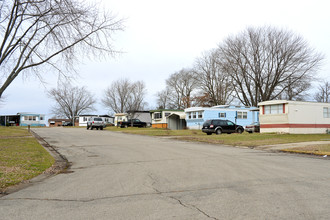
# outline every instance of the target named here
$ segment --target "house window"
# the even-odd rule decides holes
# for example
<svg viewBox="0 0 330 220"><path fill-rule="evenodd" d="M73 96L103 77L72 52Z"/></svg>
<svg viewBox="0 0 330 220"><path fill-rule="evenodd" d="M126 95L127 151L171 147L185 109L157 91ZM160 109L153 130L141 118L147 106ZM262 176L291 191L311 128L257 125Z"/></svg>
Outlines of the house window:
<svg viewBox="0 0 330 220"><path fill-rule="evenodd" d="M201 119L202 117L202 112L198 112L198 118Z"/></svg>
<svg viewBox="0 0 330 220"><path fill-rule="evenodd" d="M155 112L154 115L154 119L161 119L162 117L162 116L161 112Z"/></svg>
<svg viewBox="0 0 330 220"><path fill-rule="evenodd" d="M264 106L265 112L264 110L264 114L282 114L283 112L283 105L281 104L277 105L270 105Z"/></svg>
<svg viewBox="0 0 330 220"><path fill-rule="evenodd" d="M247 119L247 112L237 112L237 119Z"/></svg>
<svg viewBox="0 0 330 220"><path fill-rule="evenodd" d="M219 118L226 118L226 113L220 112L219 114Z"/></svg>
<svg viewBox="0 0 330 220"><path fill-rule="evenodd" d="M44 120L43 116L40 116L40 120Z"/></svg>
<svg viewBox="0 0 330 220"><path fill-rule="evenodd" d="M326 118L330 118L330 108L328 107L324 107L323 110L323 117Z"/></svg>
<svg viewBox="0 0 330 220"><path fill-rule="evenodd" d="M192 117L192 113L190 111L188 114L188 119L191 119Z"/></svg>
<svg viewBox="0 0 330 220"><path fill-rule="evenodd" d="M193 112L193 116L192 116L195 120L197 117L197 116L196 112Z"/></svg>
<svg viewBox="0 0 330 220"><path fill-rule="evenodd" d="M36 121L36 116L24 116L24 120L27 121Z"/></svg>

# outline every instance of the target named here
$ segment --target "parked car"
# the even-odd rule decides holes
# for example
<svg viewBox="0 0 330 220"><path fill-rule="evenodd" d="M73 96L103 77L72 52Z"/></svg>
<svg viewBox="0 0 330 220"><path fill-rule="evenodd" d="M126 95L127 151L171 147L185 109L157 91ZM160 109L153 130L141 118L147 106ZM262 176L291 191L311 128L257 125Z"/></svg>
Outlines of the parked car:
<svg viewBox="0 0 330 220"><path fill-rule="evenodd" d="M147 125L147 123L145 122L143 122L138 119L130 119L126 121L119 122L120 124L118 125L122 128L126 128L129 127L133 125L134 128L135 127L144 127L144 129ZM132 123L133 120L133 124Z"/></svg>
<svg viewBox="0 0 330 220"><path fill-rule="evenodd" d="M61 126L73 126L72 122L65 122L61 124L63 125Z"/></svg>
<svg viewBox="0 0 330 220"><path fill-rule="evenodd" d="M245 131L249 132L250 133L256 132L260 132L260 126L259 122L255 122L255 123L250 124L252 125L248 125L245 127Z"/></svg>
<svg viewBox="0 0 330 220"><path fill-rule="evenodd" d="M227 120L213 119L215 120L207 120L203 125L202 132L207 133L205 134L210 135L213 133L217 134L228 133L240 133L240 134L244 132L244 128L240 125L237 125L231 121Z"/></svg>
<svg viewBox="0 0 330 220"><path fill-rule="evenodd" d="M106 125L102 118L100 117L92 117L88 119L87 124L87 131L90 127L91 130L93 130L93 128L97 128L95 129L99 130L97 129L104 130L102 129L106 127Z"/></svg>

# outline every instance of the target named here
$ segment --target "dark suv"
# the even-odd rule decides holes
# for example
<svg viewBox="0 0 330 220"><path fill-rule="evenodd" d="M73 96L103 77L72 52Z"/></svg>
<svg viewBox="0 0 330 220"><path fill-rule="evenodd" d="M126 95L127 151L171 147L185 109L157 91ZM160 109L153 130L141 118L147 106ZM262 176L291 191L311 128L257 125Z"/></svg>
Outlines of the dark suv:
<svg viewBox="0 0 330 220"><path fill-rule="evenodd" d="M213 133L217 134L226 133L240 133L240 134L244 132L244 128L243 127L232 122L228 120L225 120L216 119L212 120L207 120L203 125L202 132L207 133L205 134L210 135Z"/></svg>

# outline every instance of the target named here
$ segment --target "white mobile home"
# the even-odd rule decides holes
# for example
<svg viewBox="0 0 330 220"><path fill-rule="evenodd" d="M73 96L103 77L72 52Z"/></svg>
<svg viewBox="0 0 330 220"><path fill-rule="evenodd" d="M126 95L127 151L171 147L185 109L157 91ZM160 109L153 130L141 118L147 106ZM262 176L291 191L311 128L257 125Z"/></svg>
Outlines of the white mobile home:
<svg viewBox="0 0 330 220"><path fill-rule="evenodd" d="M260 108L260 113L259 117L260 123L260 132L263 133L270 132L293 133L325 133L330 130L330 103L309 102L299 101L277 100L271 101L265 101L258 104Z"/></svg>
<svg viewBox="0 0 330 220"><path fill-rule="evenodd" d="M75 117L79 119L78 120L79 126L87 126L87 122L90 117L101 117L103 120L107 125L115 123L114 122L114 117L112 117L108 115L80 115Z"/></svg>

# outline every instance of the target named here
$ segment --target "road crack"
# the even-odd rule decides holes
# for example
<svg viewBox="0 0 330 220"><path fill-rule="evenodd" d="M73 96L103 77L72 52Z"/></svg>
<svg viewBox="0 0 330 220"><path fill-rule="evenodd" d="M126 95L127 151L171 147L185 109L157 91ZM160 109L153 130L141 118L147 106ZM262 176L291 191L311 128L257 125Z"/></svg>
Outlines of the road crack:
<svg viewBox="0 0 330 220"><path fill-rule="evenodd" d="M154 185L156 184L157 180L151 173L148 173L147 176L152 180L151 187L156 193L160 195L166 197L164 198L169 198L175 200L182 206L191 210L196 210L201 213L205 216L209 218L217 220L218 219L209 215L205 212L196 206L195 205L187 204L184 203L179 199L173 196L165 195L169 193L167 192L162 192L155 187Z"/></svg>
<svg viewBox="0 0 330 220"><path fill-rule="evenodd" d="M167 197L177 201L180 205L186 208L188 208L192 210L196 210L201 213L205 216L211 219L218 220L217 218L211 216L204 211L197 207L197 206L190 204L186 204L184 203L179 199L173 196L165 196Z"/></svg>

